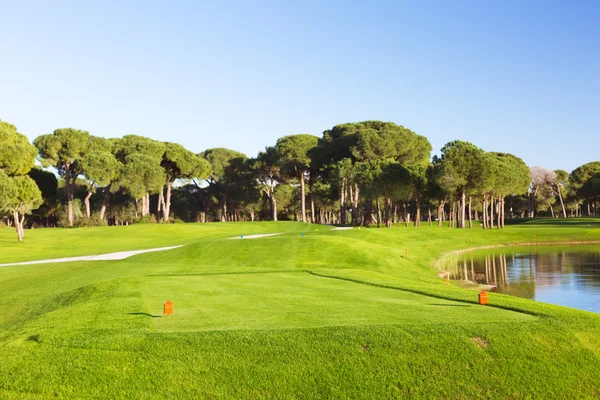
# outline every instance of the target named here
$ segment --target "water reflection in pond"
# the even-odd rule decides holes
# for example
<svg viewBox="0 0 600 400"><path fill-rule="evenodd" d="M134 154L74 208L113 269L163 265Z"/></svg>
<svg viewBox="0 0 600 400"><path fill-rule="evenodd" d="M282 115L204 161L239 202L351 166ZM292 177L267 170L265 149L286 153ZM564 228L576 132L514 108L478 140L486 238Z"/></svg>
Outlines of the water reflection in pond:
<svg viewBox="0 0 600 400"><path fill-rule="evenodd" d="M507 248L484 251L477 251L463 255L459 263L459 268L453 279L469 280L482 284L493 285L493 291L536 300L600 313L600 245L588 245L587 246L537 247Z"/></svg>

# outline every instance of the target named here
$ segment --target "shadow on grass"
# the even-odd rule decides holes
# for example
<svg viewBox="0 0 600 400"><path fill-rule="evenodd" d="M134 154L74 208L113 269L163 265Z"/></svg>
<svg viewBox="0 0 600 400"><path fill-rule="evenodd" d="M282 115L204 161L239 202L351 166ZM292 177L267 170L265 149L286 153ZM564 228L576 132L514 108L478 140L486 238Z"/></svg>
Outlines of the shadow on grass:
<svg viewBox="0 0 600 400"><path fill-rule="evenodd" d="M453 307L472 307L472 305L460 304L447 304L433 303L429 303L426 305L434 306Z"/></svg>
<svg viewBox="0 0 600 400"><path fill-rule="evenodd" d="M287 273L305 273L305 270L295 269L280 269L278 270L250 271L221 272L192 273L183 273L161 274L154 274L144 275L147 277L167 277L190 276L205 276L228 275L236 275L259 274Z"/></svg>
<svg viewBox="0 0 600 400"><path fill-rule="evenodd" d="M473 300L469 300L447 296L442 294L430 292L426 290L407 288L384 284L375 283L352 278L330 275L307 270L306 273L316 276L329 279L335 279L345 281L352 282L369 286L378 287L389 289L402 291L430 297L436 299L447 300L455 302L464 303L457 306L464 306L469 307L478 303ZM493 308L497 308L520 313L535 316L543 316L543 314L535 311L527 310L512 306L493 304L489 304L488 307Z"/></svg>
<svg viewBox="0 0 600 400"><path fill-rule="evenodd" d="M154 315L144 312L133 312L131 313L126 313L129 315L139 315L146 316L152 318L162 318L162 316L160 315Z"/></svg>
<svg viewBox="0 0 600 400"><path fill-rule="evenodd" d="M34 343L40 344L42 343L41 339L39 335L31 335L25 340L27 341L36 342Z"/></svg>
<svg viewBox="0 0 600 400"><path fill-rule="evenodd" d="M592 216L590 217L568 218L567 219L561 218L548 218L544 217L536 218L529 218L505 219L505 225L533 225L556 226L567 226L571 227L582 226L591 226L595 227L600 225L600 218Z"/></svg>

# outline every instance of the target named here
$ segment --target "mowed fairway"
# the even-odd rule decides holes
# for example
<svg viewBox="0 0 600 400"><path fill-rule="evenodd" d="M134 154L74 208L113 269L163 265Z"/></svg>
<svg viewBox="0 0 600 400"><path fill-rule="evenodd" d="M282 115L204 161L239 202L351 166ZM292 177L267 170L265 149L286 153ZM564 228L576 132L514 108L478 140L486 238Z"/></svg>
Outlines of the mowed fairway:
<svg viewBox="0 0 600 400"><path fill-rule="evenodd" d="M84 398L110 399L256 398L600 398L600 315L493 294L487 307L476 304L477 292L452 284L448 288L434 265L448 251L478 246L535 241L542 241L600 241L599 219L581 219L567 225L545 220L507 227L504 231L460 230L432 227L332 231L330 227L288 222L160 225L27 231L25 244L14 243L13 230L0 229L0 263L93 254L186 244L178 249L135 256L125 260L0 267L0 399ZM232 236L284 232L277 236L244 240L226 240ZM161 305L168 299L174 302L175 314L164 318Z"/></svg>
<svg viewBox="0 0 600 400"><path fill-rule="evenodd" d="M435 299L422 295L391 289L363 285L352 282L320 277L301 272L297 273L284 273L246 274L233 277L228 275L173 277L146 279L144 297L152 314L159 315L162 311L158 306L164 298L172 298L182 311L172 318L153 318L153 327L160 331L180 331L246 329L280 329L335 326L451 323L466 315L472 323L493 322L503 318L514 321L532 321L532 316L499 309L486 310L475 305Z"/></svg>

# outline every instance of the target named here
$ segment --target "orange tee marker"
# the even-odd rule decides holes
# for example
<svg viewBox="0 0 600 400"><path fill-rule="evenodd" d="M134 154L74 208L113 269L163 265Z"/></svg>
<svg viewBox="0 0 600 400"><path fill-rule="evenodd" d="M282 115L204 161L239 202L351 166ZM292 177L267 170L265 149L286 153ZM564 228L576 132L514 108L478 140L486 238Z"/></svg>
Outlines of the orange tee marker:
<svg viewBox="0 0 600 400"><path fill-rule="evenodd" d="M488 304L488 296L486 292L485 291L481 291L479 294L479 304L484 305Z"/></svg>
<svg viewBox="0 0 600 400"><path fill-rule="evenodd" d="M172 315L173 313L173 305L171 301L168 301L164 303L164 314L167 315Z"/></svg>

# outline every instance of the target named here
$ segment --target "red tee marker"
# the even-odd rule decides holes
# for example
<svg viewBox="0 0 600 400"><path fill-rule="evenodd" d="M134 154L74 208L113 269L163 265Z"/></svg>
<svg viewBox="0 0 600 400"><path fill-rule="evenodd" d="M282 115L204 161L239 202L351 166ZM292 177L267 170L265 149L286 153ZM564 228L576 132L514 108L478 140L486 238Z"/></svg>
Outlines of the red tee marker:
<svg viewBox="0 0 600 400"><path fill-rule="evenodd" d="M168 316L173 314L173 305L171 301L168 301L164 303L164 314Z"/></svg>

